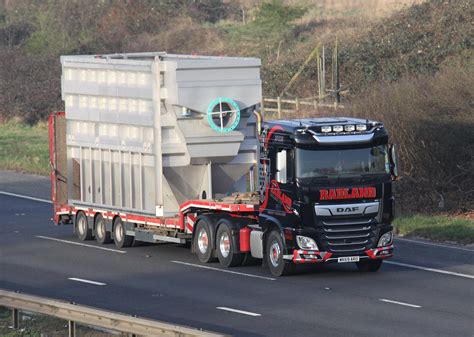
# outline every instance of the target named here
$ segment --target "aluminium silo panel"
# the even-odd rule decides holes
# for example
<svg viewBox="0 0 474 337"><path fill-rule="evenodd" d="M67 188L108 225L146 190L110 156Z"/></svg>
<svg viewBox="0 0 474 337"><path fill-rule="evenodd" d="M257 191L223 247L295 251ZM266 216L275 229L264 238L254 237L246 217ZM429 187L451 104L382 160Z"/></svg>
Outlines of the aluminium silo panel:
<svg viewBox="0 0 474 337"><path fill-rule="evenodd" d="M238 103L240 108L243 109L261 103L261 95L260 60L253 58L241 58L221 57L197 58L189 57L187 58L170 55L163 58L166 69L173 69L173 72L166 72L165 85L167 89L168 99L173 103L199 112L206 113L210 103L216 99L223 97L231 98Z"/></svg>
<svg viewBox="0 0 474 337"><path fill-rule="evenodd" d="M69 179L72 185L79 183L79 191L70 202L79 205L83 203L123 210L132 210L154 214L155 201L154 184L155 179L154 140L154 118L152 61L104 59L90 56L67 56L61 58L63 70L62 83L62 93L66 108L68 159L72 161Z"/></svg>

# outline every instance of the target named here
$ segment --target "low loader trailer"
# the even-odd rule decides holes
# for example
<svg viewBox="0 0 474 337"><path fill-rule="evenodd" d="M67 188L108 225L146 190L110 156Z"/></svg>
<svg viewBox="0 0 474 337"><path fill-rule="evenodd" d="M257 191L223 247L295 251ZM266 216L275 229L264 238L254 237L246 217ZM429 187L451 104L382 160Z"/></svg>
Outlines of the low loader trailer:
<svg viewBox="0 0 474 337"><path fill-rule="evenodd" d="M248 258L260 259L274 276L291 274L297 264L340 263L355 262L361 271L377 271L385 260L393 255L392 221L395 209L391 186L397 175L395 147L388 144L388 133L381 122L354 118L310 118L290 120L263 121L259 111L261 99L260 59L251 58L215 57L158 53L143 53L61 57L62 71L62 98L65 103L65 112L52 113L49 119L52 195L55 224L72 224L79 240L95 240L101 244L113 243L120 248L132 246L136 241L156 242L190 243L200 262L207 263L217 259L223 267L239 266Z"/></svg>

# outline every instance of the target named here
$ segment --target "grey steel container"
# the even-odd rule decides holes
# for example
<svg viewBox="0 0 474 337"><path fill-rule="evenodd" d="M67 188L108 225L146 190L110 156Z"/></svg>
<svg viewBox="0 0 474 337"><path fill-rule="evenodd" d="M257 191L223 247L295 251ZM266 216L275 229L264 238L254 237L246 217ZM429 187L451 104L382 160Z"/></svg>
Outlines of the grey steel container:
<svg viewBox="0 0 474 337"><path fill-rule="evenodd" d="M257 147L254 112L261 100L260 60L253 58L215 57L170 54L159 52L90 56L62 56L62 97L65 102L67 126L68 203L78 206L84 205L131 211L159 216L176 214L180 205L188 200L217 198L246 188L246 175L255 163Z"/></svg>

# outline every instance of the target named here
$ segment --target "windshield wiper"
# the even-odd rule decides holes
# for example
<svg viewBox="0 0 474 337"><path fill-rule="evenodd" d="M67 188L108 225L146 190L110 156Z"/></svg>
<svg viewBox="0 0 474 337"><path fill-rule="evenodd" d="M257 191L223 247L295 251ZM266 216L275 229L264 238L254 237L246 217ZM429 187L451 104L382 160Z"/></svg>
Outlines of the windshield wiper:
<svg viewBox="0 0 474 337"><path fill-rule="evenodd" d="M326 181L329 179L329 176L325 175L326 176L317 176L305 177L301 177L297 178L302 184L306 185L310 185L310 184L319 182Z"/></svg>
<svg viewBox="0 0 474 337"><path fill-rule="evenodd" d="M364 173L360 175L360 182L365 182L377 179L379 179L381 175L388 174L384 172L373 172L371 173Z"/></svg>

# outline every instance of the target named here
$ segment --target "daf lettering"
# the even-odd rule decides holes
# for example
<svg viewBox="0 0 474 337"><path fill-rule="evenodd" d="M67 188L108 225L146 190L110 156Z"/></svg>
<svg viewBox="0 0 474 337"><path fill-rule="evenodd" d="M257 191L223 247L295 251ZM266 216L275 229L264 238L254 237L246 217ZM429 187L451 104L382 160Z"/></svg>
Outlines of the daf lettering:
<svg viewBox="0 0 474 337"><path fill-rule="evenodd" d="M359 209L359 207L346 207L344 208L340 207L342 208L337 208L337 212L340 213L350 213L357 212Z"/></svg>

